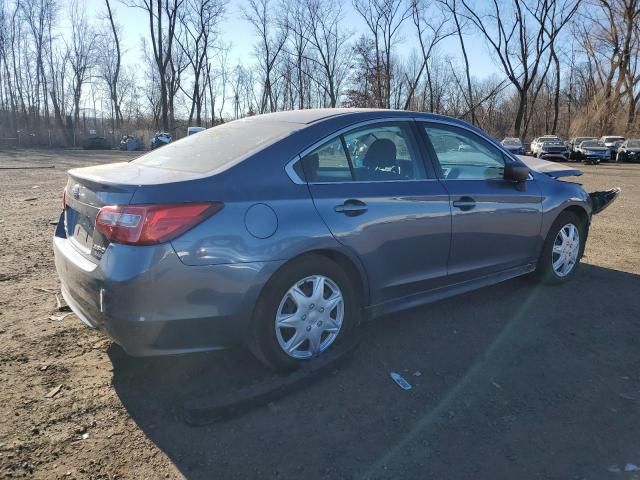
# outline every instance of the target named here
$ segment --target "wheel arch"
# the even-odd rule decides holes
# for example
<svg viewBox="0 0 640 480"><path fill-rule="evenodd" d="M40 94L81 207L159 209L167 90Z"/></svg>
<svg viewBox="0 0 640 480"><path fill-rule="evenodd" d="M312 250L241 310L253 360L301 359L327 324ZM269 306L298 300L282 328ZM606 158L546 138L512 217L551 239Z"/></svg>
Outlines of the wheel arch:
<svg viewBox="0 0 640 480"><path fill-rule="evenodd" d="M590 223L589 213L587 211L584 207L576 204L574 204L567 207L560 211L556 217L556 220L563 212L571 212L577 216L581 224L582 229L582 233L585 237L582 243L581 249L579 254L579 258L582 258L586 244L586 242L588 235Z"/></svg>
<svg viewBox="0 0 640 480"><path fill-rule="evenodd" d="M250 320L247 327L247 334L254 320L256 308L265 294L270 281L284 269L303 258L312 255L325 257L342 267L352 281L361 299L363 308L369 305L370 298L369 283L367 274L359 259L353 255L336 249L328 248L319 248L306 251L295 256L285 262L276 269L263 284L256 298L256 302L251 311Z"/></svg>

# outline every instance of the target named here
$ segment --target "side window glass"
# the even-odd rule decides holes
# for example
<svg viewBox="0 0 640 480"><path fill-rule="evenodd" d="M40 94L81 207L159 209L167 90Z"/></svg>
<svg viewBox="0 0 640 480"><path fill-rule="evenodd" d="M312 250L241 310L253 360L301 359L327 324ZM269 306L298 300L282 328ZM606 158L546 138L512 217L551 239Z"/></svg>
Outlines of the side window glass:
<svg viewBox="0 0 640 480"><path fill-rule="evenodd" d="M340 137L337 137L303 157L301 162L304 170L306 180L311 183L326 182L343 182L352 180L351 168Z"/></svg>
<svg viewBox="0 0 640 480"><path fill-rule="evenodd" d="M502 179L504 172L504 159L502 153L473 133L455 127L426 125L424 128L436 152L445 179L485 180L490 179Z"/></svg>
<svg viewBox="0 0 640 480"><path fill-rule="evenodd" d="M345 134L344 138L353 167L355 181L389 181L421 179L426 178L425 169L415 144L410 127L407 123L402 122L396 123L382 123L363 127Z"/></svg>

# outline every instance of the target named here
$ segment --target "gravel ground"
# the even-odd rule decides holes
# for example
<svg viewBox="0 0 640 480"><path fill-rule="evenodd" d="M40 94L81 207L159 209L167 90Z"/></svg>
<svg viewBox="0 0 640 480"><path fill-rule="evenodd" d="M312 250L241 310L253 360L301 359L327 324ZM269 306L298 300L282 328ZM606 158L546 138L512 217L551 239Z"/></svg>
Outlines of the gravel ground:
<svg viewBox="0 0 640 480"><path fill-rule="evenodd" d="M121 160L132 155L116 152L46 151L0 151L0 167L56 165L54 169L0 170L0 419L0 478L197 478L320 478L565 479L640 478L640 472L623 472L640 464L639 416L640 398L640 165L585 166L582 181L589 190L622 186L622 196L612 207L595 217L582 266L571 284L558 287L541 287L522 278L367 324L362 348L348 363L301 391L238 418L203 427L191 427L182 420L182 402L195 398L213 398L265 377L266 373L244 349L191 356L133 360L99 333L85 328L74 314L60 320L53 294L36 289L58 289L51 248L52 222L57 220L66 168ZM401 372L413 385L412 391L401 391L389 378L389 371Z"/></svg>

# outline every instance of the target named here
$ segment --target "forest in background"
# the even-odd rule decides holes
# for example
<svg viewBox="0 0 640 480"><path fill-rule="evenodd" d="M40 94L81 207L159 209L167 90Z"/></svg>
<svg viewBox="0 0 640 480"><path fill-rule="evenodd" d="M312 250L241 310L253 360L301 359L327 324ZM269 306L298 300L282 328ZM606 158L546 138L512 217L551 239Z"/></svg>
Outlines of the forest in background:
<svg viewBox="0 0 640 480"><path fill-rule="evenodd" d="M101 135L115 143L124 133L148 137L156 130L167 131L179 139L190 125L208 126L249 115L285 110L327 107L372 107L432 112L468 120L496 137L514 136L526 139L551 132L562 136L615 134L640 137L640 70L640 0L353 0L352 9L363 28L356 35L341 0L101 0L100 14L90 17L81 2L56 0L0 0L0 144L75 146L89 135ZM140 46L145 62L135 68L123 60L128 55L140 54L122 48L123 28L113 7L114 3L143 12L148 24ZM231 65L228 46L220 38L230 16L240 16L252 26L255 43L252 57ZM481 79L472 73L467 50L471 42L481 42L496 73ZM457 45L443 54L443 40ZM71 28L61 28L63 17ZM408 38L418 47L407 48Z"/></svg>

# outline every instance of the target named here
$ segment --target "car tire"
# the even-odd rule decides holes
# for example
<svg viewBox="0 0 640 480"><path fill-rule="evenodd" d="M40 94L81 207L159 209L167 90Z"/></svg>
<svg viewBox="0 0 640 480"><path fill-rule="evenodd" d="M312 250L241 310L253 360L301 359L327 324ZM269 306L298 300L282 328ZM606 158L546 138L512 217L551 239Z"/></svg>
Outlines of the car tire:
<svg viewBox="0 0 640 480"><path fill-rule="evenodd" d="M299 258L284 266L272 277L264 288L256 305L248 334L248 347L257 359L274 370L282 372L289 372L297 369L310 359L331 354L337 344L349 340L351 335L355 335L362 316L362 302L359 288L341 266L325 256L310 254ZM320 278L324 279L323 298L319 301L315 301L320 297L313 295L312 289L318 284L314 282ZM290 317L295 319L295 327L279 326L276 320L279 315L288 322ZM290 293L296 285L307 298L299 297L297 305ZM301 344L288 354L284 347L290 342L292 348L299 338L306 338ZM339 317L341 319L336 335L330 339L334 332L323 331L323 325L335 329ZM342 306L330 307L338 294L342 296ZM312 352L310 356L306 356L308 352Z"/></svg>
<svg viewBox="0 0 640 480"><path fill-rule="evenodd" d="M555 284L565 283L572 279L577 269L583 253L587 233L585 227L578 216L574 213L569 211L563 211L556 219L549 230L534 275L537 279L546 283ZM569 243L563 243L563 237L560 232L563 231L570 236L573 231L578 238L573 237ZM559 262L561 255L566 255L567 263ZM562 268L563 264L567 268Z"/></svg>

